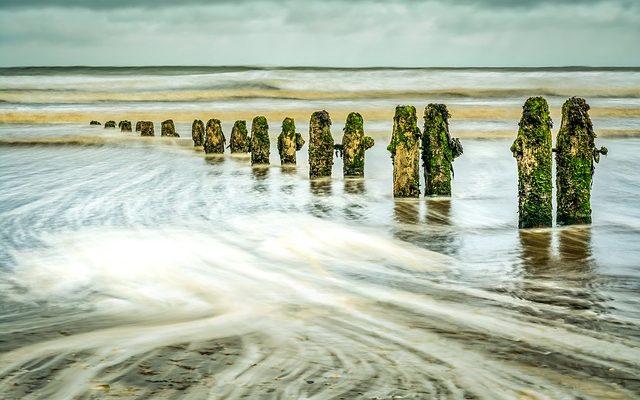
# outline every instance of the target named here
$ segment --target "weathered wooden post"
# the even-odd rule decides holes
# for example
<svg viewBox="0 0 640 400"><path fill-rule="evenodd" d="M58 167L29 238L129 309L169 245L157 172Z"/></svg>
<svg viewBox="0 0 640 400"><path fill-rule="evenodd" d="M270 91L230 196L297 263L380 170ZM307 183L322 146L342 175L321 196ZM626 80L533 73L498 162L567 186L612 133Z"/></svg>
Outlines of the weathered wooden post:
<svg viewBox="0 0 640 400"><path fill-rule="evenodd" d="M231 153L245 153L249 152L250 143L247 129L246 125L246 121L242 120L237 120L234 124L230 137L230 145Z"/></svg>
<svg viewBox="0 0 640 400"><path fill-rule="evenodd" d="M127 120L124 120L119 122L118 126L121 130L121 132L131 132L132 130L131 122Z"/></svg>
<svg viewBox="0 0 640 400"><path fill-rule="evenodd" d="M552 121L549 115L548 105L545 99L541 97L531 97L525 102L517 136L511 147L512 154L516 158L518 169L519 224L519 228L547 227L552 226L552 146L551 133Z"/></svg>
<svg viewBox="0 0 640 400"><path fill-rule="evenodd" d="M161 136L172 137L179 137L179 135L175 130L175 126L173 120L169 119L170 120L163 121L161 125Z"/></svg>
<svg viewBox="0 0 640 400"><path fill-rule="evenodd" d="M142 121L137 121L136 124L135 131L137 132L141 132L141 127Z"/></svg>
<svg viewBox="0 0 640 400"><path fill-rule="evenodd" d="M90 125L94 125L98 126L102 124L99 121L93 120L91 122L90 120Z"/></svg>
<svg viewBox="0 0 640 400"><path fill-rule="evenodd" d="M425 185L425 195L447 196L451 196L451 181L453 172L453 168L452 164L455 158L461 155L463 151L462 146L459 139L450 137L448 119L450 115L445 104L430 104L425 108L424 115L424 128L422 138L422 157L424 169Z"/></svg>
<svg viewBox="0 0 640 400"><path fill-rule="evenodd" d="M332 172L334 149L334 140L331 133L331 120L329 114L326 110L314 112L311 117L309 131L310 138L308 150L310 170L309 168L310 178L323 177L330 177Z"/></svg>
<svg viewBox="0 0 640 400"><path fill-rule="evenodd" d="M224 152L226 139L223 133L220 120L216 119L209 119L206 125L206 130L204 142L204 149L205 153L210 153L223 154Z"/></svg>
<svg viewBox="0 0 640 400"><path fill-rule="evenodd" d="M596 136L588 112L590 108L583 98L572 97L563 104L561 125L556 142L556 167L557 211L556 221L558 225L583 224L591 224L591 216L590 195L594 168L594 164L599 162L600 154L606 155L609 151L604 147L597 149L594 142Z"/></svg>
<svg viewBox="0 0 640 400"><path fill-rule="evenodd" d="M141 136L154 136L154 123L151 121L140 121L140 128Z"/></svg>
<svg viewBox="0 0 640 400"><path fill-rule="evenodd" d="M203 146L204 142L205 131L205 127L203 121L197 119L193 121L192 126L192 139L194 143L194 147Z"/></svg>
<svg viewBox="0 0 640 400"><path fill-rule="evenodd" d="M416 109L412 106L397 106L395 112L393 130L390 144L386 148L391 154L393 165L393 189L394 197L419 197L420 192L419 183L420 131L417 125Z"/></svg>
<svg viewBox="0 0 640 400"><path fill-rule="evenodd" d="M250 147L251 155L251 164L269 164L270 148L270 142L268 130L268 125L266 117L262 116L257 116L252 120L251 137L251 143Z"/></svg>
<svg viewBox="0 0 640 400"><path fill-rule="evenodd" d="M281 161L281 165L296 165L296 152L302 148L305 142L301 134L296 132L295 123L293 119L288 117L283 120L281 133L278 137L277 145Z"/></svg>
<svg viewBox="0 0 640 400"><path fill-rule="evenodd" d="M115 121L111 120L110 120L106 122L105 123L104 128L116 128L116 124Z"/></svg>
<svg viewBox="0 0 640 400"><path fill-rule="evenodd" d="M363 119L361 115L357 112L353 112L348 115L343 131L344 133L341 144L335 146L339 154L343 159L343 174L345 177L352 176L360 177L364 176L365 152L375 144L374 139L364 134Z"/></svg>

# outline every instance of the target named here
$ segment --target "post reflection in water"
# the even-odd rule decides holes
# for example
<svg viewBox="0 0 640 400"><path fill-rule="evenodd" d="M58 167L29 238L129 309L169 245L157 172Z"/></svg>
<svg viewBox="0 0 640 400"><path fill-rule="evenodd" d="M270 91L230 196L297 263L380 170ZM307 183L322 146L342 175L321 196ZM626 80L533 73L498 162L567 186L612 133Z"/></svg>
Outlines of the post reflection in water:
<svg viewBox="0 0 640 400"><path fill-rule="evenodd" d="M332 190L332 182L330 178L320 178L318 179L311 179L309 182L310 191L312 195L311 199L311 203L308 209L314 216L319 217L330 215L332 211L332 204L331 200Z"/></svg>
<svg viewBox="0 0 640 400"><path fill-rule="evenodd" d="M364 179L360 178L345 178L344 183L344 193L348 195L346 196L347 203L344 208L344 215L347 220L363 220L366 216L365 211L365 207L363 204L363 196L366 190Z"/></svg>
<svg viewBox="0 0 640 400"><path fill-rule="evenodd" d="M451 225L450 217L451 209L451 200L448 198L430 198L426 200L427 207L426 216L426 224L429 231L430 240L427 245L427 249L449 255L455 255L459 247L458 236Z"/></svg>
<svg viewBox="0 0 640 400"><path fill-rule="evenodd" d="M265 193L268 189L268 185L266 181L269 175L269 166L252 166L252 175L254 179L253 189L258 193Z"/></svg>
<svg viewBox="0 0 640 400"><path fill-rule="evenodd" d="M394 219L396 223L395 225L394 234L398 239L413 243L419 243L425 240L421 231L420 220L420 199L394 199Z"/></svg>
<svg viewBox="0 0 640 400"><path fill-rule="evenodd" d="M523 230L519 232L521 247L521 254L524 282L523 291L520 295L528 300L578 310L592 308L594 304L598 303L597 297L590 287L593 279L592 272L593 267L591 259L590 227L570 227L560 229L558 233L558 255L554 255L552 251L552 238L553 230L549 229L539 230Z"/></svg>

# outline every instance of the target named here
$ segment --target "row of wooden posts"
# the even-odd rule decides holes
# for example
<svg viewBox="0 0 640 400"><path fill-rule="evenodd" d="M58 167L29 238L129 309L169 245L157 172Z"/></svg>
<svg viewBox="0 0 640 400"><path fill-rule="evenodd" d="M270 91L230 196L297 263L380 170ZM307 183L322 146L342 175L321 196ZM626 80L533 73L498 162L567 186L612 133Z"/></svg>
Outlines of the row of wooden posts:
<svg viewBox="0 0 640 400"><path fill-rule="evenodd" d="M562 122L557 138L556 148L552 149L551 129L552 125L547 102L543 97L531 97L524 104L517 137L510 149L518 164L519 228L552 227L552 152L556 152L557 224L562 225L591 223L590 194L594 164L598 162L600 154L607 154L607 148L596 149L594 142L595 135L588 113L589 107L584 99L573 97L567 100L562 107ZM420 197L419 166L422 157L425 183L425 196L451 196L452 162L464 152L460 140L450 136L448 120L450 115L445 104L429 104L424 111L424 126L422 133L418 127L415 106L406 105L396 106L391 140L387 148L391 155L393 166L393 197ZM331 176L334 152L343 158L343 176L364 177L365 152L375 144L373 138L365 135L362 116L355 112L348 114L341 144L335 144L330 128L332 123L328 112L324 110L312 113L309 130L309 174L311 178ZM194 120L192 126L192 138L195 147L202 147L207 154L221 154L228 148L234 153L251 153L251 165L270 163L270 143L267 120L263 115L253 118L250 137L244 120L235 121L227 146L220 119L209 119L206 125L200 120ZM282 165L296 165L296 152L306 144L292 118L285 118L277 142ZM150 121L137 121L135 130L143 136L154 136L154 124ZM172 120L165 120L161 126L161 136L179 137ZM122 131L132 131L131 122L125 120L117 124ZM107 121L104 128L116 128L115 121ZM96 120L91 125L101 125Z"/></svg>

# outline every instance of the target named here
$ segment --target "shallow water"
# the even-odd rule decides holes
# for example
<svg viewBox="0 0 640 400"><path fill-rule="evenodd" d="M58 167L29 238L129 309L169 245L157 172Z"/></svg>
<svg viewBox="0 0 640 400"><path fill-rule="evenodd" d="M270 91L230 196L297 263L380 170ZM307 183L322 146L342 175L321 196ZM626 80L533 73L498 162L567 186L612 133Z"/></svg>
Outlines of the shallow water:
<svg viewBox="0 0 640 400"><path fill-rule="evenodd" d="M0 68L0 399L177 398L270 398L616 399L640 397L640 218L639 139L618 137L637 135L640 117L640 70L632 69L368 69L159 67L155 68ZM557 131L561 103L570 95L587 96L596 132L604 136L595 143L611 150L595 169L592 198L593 225L522 231L517 230L516 166L509 150L525 98L541 94L548 98ZM456 161L452 198L394 200L391 194L391 161L386 150L395 104L414 104L419 110L431 101L445 102L452 113L451 134L463 137L464 155ZM306 138L310 112L325 108L332 114L334 139L340 141L344 118L349 111L360 111L377 145L367 152L365 179L342 179L341 160L337 158L331 180L309 181L306 145L298 155L297 169L279 167L275 142L283 116L292 116ZM191 120L218 117L227 136L235 119L250 119L259 113L268 116L272 143L270 168L251 168L248 157L206 157L191 147ZM89 120L151 119L156 123L173 117L182 139L145 138L87 125Z"/></svg>
<svg viewBox="0 0 640 400"><path fill-rule="evenodd" d="M453 197L394 201L391 193L391 163L383 136L367 154L365 179L342 179L340 159L336 159L332 180L308 181L307 146L298 155L297 169L281 169L273 147L270 168L252 168L247 157L208 158L192 148L190 139L135 138L74 125L2 125L2 138L38 138L20 143L2 142L0 153L0 397L10 399L125 398L274 398L613 399L632 399L640 396L640 217L638 181L640 138L597 139L611 151L597 166L593 186L593 225L522 231L517 230L516 166L509 150L511 140L464 140L465 155L455 161ZM51 141L75 131L76 140Z"/></svg>

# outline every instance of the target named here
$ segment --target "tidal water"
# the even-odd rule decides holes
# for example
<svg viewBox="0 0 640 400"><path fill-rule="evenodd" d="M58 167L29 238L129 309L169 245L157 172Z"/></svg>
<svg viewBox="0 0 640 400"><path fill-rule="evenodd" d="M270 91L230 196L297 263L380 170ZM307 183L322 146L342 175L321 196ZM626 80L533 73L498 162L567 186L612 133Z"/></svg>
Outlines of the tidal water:
<svg viewBox="0 0 640 400"><path fill-rule="evenodd" d="M70 120L43 121L32 116L57 114L56 105L2 103L0 119L10 107L26 107L30 122L4 121L0 128L0 399L634 399L640 396L640 138L615 136L595 139L610 152L596 167L592 191L593 225L518 231L516 164L509 150L517 128L517 119L501 121L513 131L512 138L496 138L487 119L474 136L463 139L464 154L454 162L455 176L451 198L393 199L391 161L386 148L390 135L381 124L374 147L367 152L364 179L343 179L341 160L336 157L332 179L309 181L306 144L298 154L297 168L281 169L275 144L281 121L270 119L271 167L252 167L247 156L208 157L191 146L190 123L178 120L179 139L142 138ZM52 75L34 73L31 79L80 79L77 71L65 70ZM207 103L194 101L202 120L210 114ZM339 142L343 133L336 117L332 136ZM635 110L632 96L615 108ZM6 89L12 75L6 70L0 80ZM127 106L103 101L109 110ZM298 129L308 141L303 119ZM164 103L163 113L178 106ZM245 104L240 111L250 115L252 109Z"/></svg>

